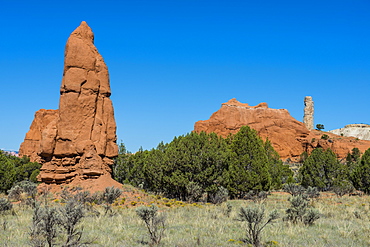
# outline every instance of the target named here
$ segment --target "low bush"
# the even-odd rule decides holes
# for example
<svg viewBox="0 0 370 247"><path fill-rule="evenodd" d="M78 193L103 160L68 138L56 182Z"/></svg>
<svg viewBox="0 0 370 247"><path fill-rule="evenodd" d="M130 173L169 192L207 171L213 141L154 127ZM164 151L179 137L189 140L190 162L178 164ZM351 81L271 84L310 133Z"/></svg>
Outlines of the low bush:
<svg viewBox="0 0 370 247"><path fill-rule="evenodd" d="M11 210L12 209L12 205L9 201L8 199L4 198L0 198L0 214L4 214L6 212Z"/></svg>
<svg viewBox="0 0 370 247"><path fill-rule="evenodd" d="M109 214L107 213L109 212L112 216L113 214L112 209L112 205L115 200L121 196L122 192L122 190L113 187L113 186L111 187L107 187L102 195L102 197L105 202L105 204L103 205L105 209L105 215Z"/></svg>
<svg viewBox="0 0 370 247"><path fill-rule="evenodd" d="M158 215L158 207L154 205L148 206L150 207L144 206L138 207L136 210L137 215L144 221L148 231L150 239L149 245L153 246L159 244L164 234L165 228L166 230L166 225L165 223L166 219L165 215Z"/></svg>
<svg viewBox="0 0 370 247"><path fill-rule="evenodd" d="M60 211L60 224L65 231L67 236L64 246L78 246L81 242L82 230L77 230L77 226L81 221L84 216L84 213L82 204L77 201L73 200L71 200L66 203L65 207L61 208Z"/></svg>
<svg viewBox="0 0 370 247"><path fill-rule="evenodd" d="M222 186L220 186L216 192L210 196L210 201L214 204L220 204L228 200L229 195L229 191L225 188Z"/></svg>
<svg viewBox="0 0 370 247"><path fill-rule="evenodd" d="M251 191L247 193L244 197L245 200L251 200L255 202L256 203L260 203L264 202L269 194L269 192L261 191L255 191L251 190Z"/></svg>
<svg viewBox="0 0 370 247"><path fill-rule="evenodd" d="M247 222L246 237L243 242L250 244L256 247L264 246L261 239L261 234L263 229L269 224L273 223L279 216L276 210L272 211L266 219L265 212L265 208L262 206L256 206L252 207L246 207L248 208L241 207L238 216L237 221Z"/></svg>
<svg viewBox="0 0 370 247"><path fill-rule="evenodd" d="M283 192L284 191L292 195L293 196L295 196L303 194L305 190L304 187L298 184L292 183L286 183L288 184L284 184L283 188Z"/></svg>
<svg viewBox="0 0 370 247"><path fill-rule="evenodd" d="M288 199L291 204L290 209L289 207L286 211L286 215L284 218L284 220L292 222L294 224L298 224L296 223L302 222L306 225L312 225L316 220L320 218L320 214L318 210L313 208L310 208L308 204L309 200L308 196L304 194L305 195L301 195L293 196Z"/></svg>

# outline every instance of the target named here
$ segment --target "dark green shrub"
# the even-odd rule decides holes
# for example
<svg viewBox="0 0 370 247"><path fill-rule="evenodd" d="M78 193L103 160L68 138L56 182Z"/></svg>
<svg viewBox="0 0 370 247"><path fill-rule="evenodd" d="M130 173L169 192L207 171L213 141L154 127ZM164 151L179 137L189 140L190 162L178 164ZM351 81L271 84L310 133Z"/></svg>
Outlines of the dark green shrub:
<svg viewBox="0 0 370 247"><path fill-rule="evenodd" d="M0 150L0 192L7 192L13 185L16 180L17 175L16 172L16 168L13 162Z"/></svg>
<svg viewBox="0 0 370 247"><path fill-rule="evenodd" d="M242 241L252 245L258 247L263 245L261 238L261 234L263 229L269 224L273 223L279 216L276 210L272 211L266 219L264 206L255 206L253 207L246 207L248 208L241 207L238 216L237 220L239 221L246 222L247 229L246 230L246 238Z"/></svg>
<svg viewBox="0 0 370 247"><path fill-rule="evenodd" d="M291 181L294 181L293 178L294 173L293 172L290 168L288 164L284 164L281 160L279 155L274 149L271 143L268 138L264 144L264 148L268 159L269 169L268 168L271 178L271 187L269 188L273 189L278 190L282 188L283 184L288 183Z"/></svg>
<svg viewBox="0 0 370 247"><path fill-rule="evenodd" d="M326 134L323 134L321 137L321 139L326 140L330 139L328 138L330 137Z"/></svg>

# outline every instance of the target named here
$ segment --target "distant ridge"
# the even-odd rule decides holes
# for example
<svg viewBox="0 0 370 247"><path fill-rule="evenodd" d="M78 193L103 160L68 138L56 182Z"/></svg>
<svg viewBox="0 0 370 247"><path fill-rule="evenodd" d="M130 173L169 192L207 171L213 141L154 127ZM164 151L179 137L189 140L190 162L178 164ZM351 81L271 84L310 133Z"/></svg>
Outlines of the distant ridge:
<svg viewBox="0 0 370 247"><path fill-rule="evenodd" d="M1 148L0 150L6 153L11 155L16 156L18 157L19 155L19 151L17 150L5 149Z"/></svg>

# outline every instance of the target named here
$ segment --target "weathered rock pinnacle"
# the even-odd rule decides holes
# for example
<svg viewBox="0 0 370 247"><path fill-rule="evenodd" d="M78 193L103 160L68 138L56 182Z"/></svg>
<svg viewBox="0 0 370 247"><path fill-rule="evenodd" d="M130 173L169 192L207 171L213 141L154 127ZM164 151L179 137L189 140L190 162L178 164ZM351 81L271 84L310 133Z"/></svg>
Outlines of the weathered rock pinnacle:
<svg viewBox="0 0 370 247"><path fill-rule="evenodd" d="M118 148L116 142L116 127L113 107L110 97L111 93L107 66L94 45L94 34L86 22L82 22L80 26L72 32L67 42L65 49L64 71L60 93L59 110L40 110L35 114L35 118L20 149L20 154L30 156L31 160L43 163L39 177L40 181L51 184L67 183L102 177L110 177L113 160L118 154Z"/></svg>
<svg viewBox="0 0 370 247"><path fill-rule="evenodd" d="M306 96L304 100L304 106L305 104L304 110L304 114L303 123L305 124L306 128L310 130L314 129L314 104L311 96Z"/></svg>

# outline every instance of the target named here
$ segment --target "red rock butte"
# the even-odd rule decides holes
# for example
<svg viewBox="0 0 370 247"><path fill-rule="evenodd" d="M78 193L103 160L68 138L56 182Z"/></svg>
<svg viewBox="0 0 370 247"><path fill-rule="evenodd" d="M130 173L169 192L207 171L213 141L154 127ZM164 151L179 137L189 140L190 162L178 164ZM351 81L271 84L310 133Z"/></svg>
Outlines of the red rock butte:
<svg viewBox="0 0 370 247"><path fill-rule="evenodd" d="M78 28L74 30L68 39L65 49L64 68L62 83L60 90L59 110L40 110L35 113L35 117L23 143L21 144L19 154L29 156L32 162L41 162L42 166L38 180L47 184L67 184L76 185L90 189L99 188L103 189L108 186L122 186L111 178L111 167L113 160L118 154L118 147L116 143L116 126L113 107L110 97L111 93L108 70L106 64L94 45L94 34L86 22L82 22Z"/></svg>
<svg viewBox="0 0 370 247"><path fill-rule="evenodd" d="M308 130L305 125L292 117L286 109L270 109L266 103L261 103L256 106L250 106L247 104L241 103L235 99L232 99L227 102L222 104L221 108L210 116L209 120L195 122L194 131L198 133L202 131L209 133L213 132L224 137L228 135L237 133L241 127L247 125L256 130L261 138L265 141L267 137L271 142L274 148L284 160L289 159L293 161L298 161L303 152L311 153L313 149L320 147L325 148L331 148L336 154L338 158L345 158L347 154L355 147L359 148L362 153L370 147L370 141L359 140L355 138L339 136L331 133L314 130ZM329 135L327 140L321 138L323 134Z"/></svg>

